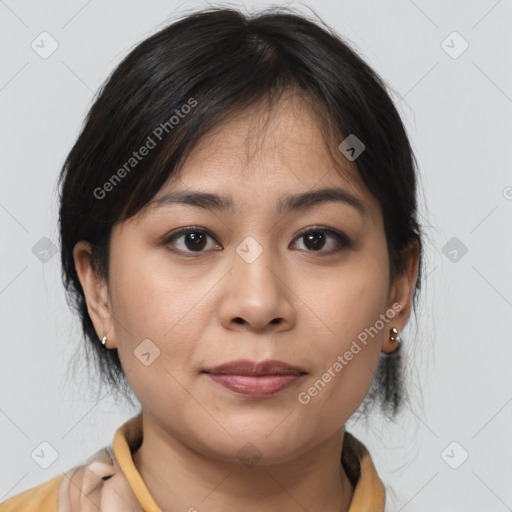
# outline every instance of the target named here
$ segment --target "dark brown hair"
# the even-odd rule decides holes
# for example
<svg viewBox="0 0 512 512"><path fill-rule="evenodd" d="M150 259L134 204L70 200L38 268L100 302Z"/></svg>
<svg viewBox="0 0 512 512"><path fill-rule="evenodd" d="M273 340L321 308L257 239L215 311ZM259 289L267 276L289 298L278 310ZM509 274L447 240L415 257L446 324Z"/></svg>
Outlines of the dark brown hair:
<svg viewBox="0 0 512 512"><path fill-rule="evenodd" d="M93 248L93 262L98 275L108 280L109 243L112 227L140 211L178 169L198 141L212 128L248 106L268 100L268 111L283 92L296 91L316 106L316 114L331 148L333 139L339 142L354 133L366 148L353 162L362 180L381 205L390 261L390 279L404 271L404 251L412 240L422 241L417 214L415 159L402 122L381 78L331 29L301 15L273 8L250 15L231 8L210 8L188 14L138 44L115 69L101 88L85 120L80 134L65 162L59 178L60 192L59 222L63 279L69 304L80 316L88 353L92 353L103 382L128 390L117 349L105 350L98 338L88 313L84 294L75 269L73 247L80 240L90 241ZM379 402L383 411L394 417L402 400L401 353L400 349L391 355L382 354L377 373L366 401ZM140 159L133 156L142 146L151 147L150 139L156 144ZM420 272L413 298L413 307L416 314L416 295L420 288L422 259L420 254Z"/></svg>

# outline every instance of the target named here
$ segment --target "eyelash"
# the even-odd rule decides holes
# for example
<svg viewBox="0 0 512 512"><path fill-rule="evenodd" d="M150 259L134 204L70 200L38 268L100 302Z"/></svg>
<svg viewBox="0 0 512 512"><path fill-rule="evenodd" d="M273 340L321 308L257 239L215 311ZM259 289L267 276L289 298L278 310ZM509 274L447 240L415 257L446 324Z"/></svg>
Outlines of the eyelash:
<svg viewBox="0 0 512 512"><path fill-rule="evenodd" d="M321 250L317 251L311 250L303 250L303 252L316 253L322 256L329 256L337 253L344 249L349 249L352 245L352 243L348 236L341 232L332 229L319 226L312 226L301 231L294 240L300 239L302 237L307 234L314 233L321 233L330 235L337 241L341 248L326 252ZM195 253L199 255L208 251L187 251L171 249L168 247L170 243L184 235L191 233L198 233L205 234L215 240L215 237L207 230L198 226L189 226L191 227L182 228L174 232L163 240L162 245L166 247L169 251L175 253L189 257L198 257L193 254Z"/></svg>

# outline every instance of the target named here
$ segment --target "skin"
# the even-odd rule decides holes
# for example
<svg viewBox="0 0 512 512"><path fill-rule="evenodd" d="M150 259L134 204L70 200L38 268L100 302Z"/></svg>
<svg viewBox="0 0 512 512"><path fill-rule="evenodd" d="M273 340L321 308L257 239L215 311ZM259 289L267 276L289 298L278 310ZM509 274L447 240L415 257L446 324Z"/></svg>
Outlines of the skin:
<svg viewBox="0 0 512 512"><path fill-rule="evenodd" d="M281 98L278 109L265 126L256 108L233 117L201 140L187 159L180 173L157 193L155 200L172 191L191 189L230 195L239 211L232 213L177 204L155 209L150 207L113 228L108 283L94 275L88 242L78 242L73 252L79 277L86 294L88 310L99 338L108 333L107 349L117 348L129 383L142 406L144 437L141 447L134 454L134 462L156 502L166 511L197 509L203 511L348 511L354 490L340 462L345 423L362 402L372 383L381 351L390 353L398 346L389 339L390 326L402 330L408 319L418 272L419 247L414 243L406 256L407 272L390 282L388 254L380 206L361 181L353 164L341 155L336 165L343 166L344 176L336 170L311 110L298 96ZM307 371L294 385L268 398L249 398L222 387L200 371L239 358L260 361L277 358ZM365 217L348 204L330 201L282 216L275 210L279 197L326 186L341 187L361 199L367 210ZM397 302L403 307L307 405L298 402L298 393L308 390L366 328L372 325ZM329 233L318 248L298 231L318 227L337 229L349 237L353 245L344 248ZM178 228L196 225L209 231L199 251L194 252L194 241L184 235L165 245L166 236ZM147 367L133 353L143 339L149 339L160 349L160 355ZM248 235L261 245L262 254L249 264L235 250ZM249 441L262 457L250 468L236 454Z"/></svg>

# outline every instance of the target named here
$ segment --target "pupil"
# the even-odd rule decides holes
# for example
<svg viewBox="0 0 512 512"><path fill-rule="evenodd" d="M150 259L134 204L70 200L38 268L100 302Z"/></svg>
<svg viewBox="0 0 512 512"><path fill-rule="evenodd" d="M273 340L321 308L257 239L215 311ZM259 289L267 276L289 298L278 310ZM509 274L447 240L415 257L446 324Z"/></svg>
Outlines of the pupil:
<svg viewBox="0 0 512 512"><path fill-rule="evenodd" d="M187 233L186 236L186 243L188 248L191 249L202 249L204 246L205 237L200 233ZM191 240L192 244L190 246L189 243ZM202 244L200 243L203 242Z"/></svg>
<svg viewBox="0 0 512 512"><path fill-rule="evenodd" d="M314 234L311 233L304 236L307 236L308 242L313 242L312 244L314 249L321 249L323 245L324 237L324 233L320 233Z"/></svg>

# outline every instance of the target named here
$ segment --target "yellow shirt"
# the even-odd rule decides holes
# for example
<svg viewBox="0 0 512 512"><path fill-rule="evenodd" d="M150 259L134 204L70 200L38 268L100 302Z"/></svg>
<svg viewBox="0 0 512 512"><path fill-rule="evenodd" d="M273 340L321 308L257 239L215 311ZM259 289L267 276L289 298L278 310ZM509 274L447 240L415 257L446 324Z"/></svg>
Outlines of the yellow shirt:
<svg viewBox="0 0 512 512"><path fill-rule="evenodd" d="M0 503L0 512L95 512L99 509L108 512L162 512L152 497L134 464L132 454L142 443L142 414L140 413L127 421L115 431L112 444L98 451L83 464L75 467L38 486L31 488ZM355 488L349 512L383 512L385 503L385 489L377 473L366 447L347 431L344 438L341 461Z"/></svg>

